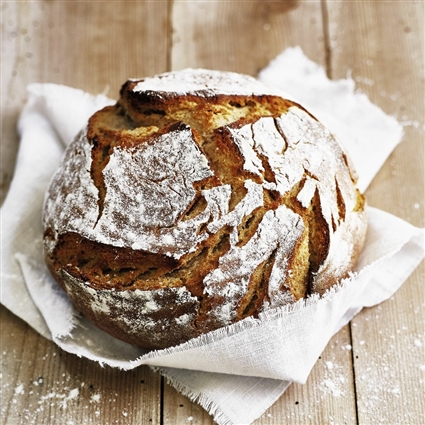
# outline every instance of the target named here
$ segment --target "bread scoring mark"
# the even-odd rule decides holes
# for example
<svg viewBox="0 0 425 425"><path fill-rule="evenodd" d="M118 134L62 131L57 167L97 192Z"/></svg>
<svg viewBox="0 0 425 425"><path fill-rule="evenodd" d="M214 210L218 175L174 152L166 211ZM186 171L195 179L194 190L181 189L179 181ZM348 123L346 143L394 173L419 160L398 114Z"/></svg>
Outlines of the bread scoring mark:
<svg viewBox="0 0 425 425"><path fill-rule="evenodd" d="M201 213L205 210L207 206L207 202L205 198L205 197L198 193L193 201L188 207L188 208L182 215L182 216L181 220L186 221L195 217Z"/></svg>
<svg viewBox="0 0 425 425"><path fill-rule="evenodd" d="M341 221L345 221L346 217L346 208L344 198L338 184L338 183L337 179L335 182L336 194L336 202L338 207L339 217L339 222Z"/></svg>
<svg viewBox="0 0 425 425"><path fill-rule="evenodd" d="M207 240L203 244L199 250L183 259L179 265L175 270L164 274L163 277L166 280L178 279L182 285L186 286L193 296L199 297L200 302L204 296L202 281L207 274L218 265L219 259L222 256L230 249L230 237L231 227L224 226Z"/></svg>
<svg viewBox="0 0 425 425"><path fill-rule="evenodd" d="M240 247L247 243L256 232L259 224L261 221L267 209L265 206L262 206L257 208L249 214L241 219L241 220L237 227L238 239L236 246Z"/></svg>
<svg viewBox="0 0 425 425"><path fill-rule="evenodd" d="M111 148L109 144L105 144L103 147L99 142L99 137L95 136L91 141L93 145L91 157L92 157L92 164L90 172L94 183L97 188L99 192L98 207L98 216L95 225L96 225L103 211L103 203L106 192L106 187L103 180L102 171L106 165L109 160L110 148Z"/></svg>
<svg viewBox="0 0 425 425"><path fill-rule="evenodd" d="M205 293L221 300L220 307L210 313L221 323L229 323L235 319L238 304L247 291L251 276L255 269L272 254L276 247L281 258L281 262L274 265L275 278L281 282L285 280L286 262L288 256L304 229L302 221L298 215L294 213L282 204L275 210L270 210L265 213L259 225L258 230L244 246L239 247L232 243L228 252L219 259L219 266L210 272L204 279Z"/></svg>
<svg viewBox="0 0 425 425"><path fill-rule="evenodd" d="M328 255L330 242L330 233L329 226L323 214L322 206L319 191L316 189L309 209L307 209L307 216L309 235L310 268L310 286L309 290L311 290L311 283L320 266L324 261Z"/></svg>
<svg viewBox="0 0 425 425"><path fill-rule="evenodd" d="M108 244L98 243L83 237L75 232L70 232L59 235L53 253L47 257L50 269L66 269L73 276L90 282L91 286L96 289L113 288L121 289L134 284L137 279L149 278L154 282L155 277L173 270L178 266L178 262L170 257L124 247L115 247ZM156 282L156 287L160 286L160 282Z"/></svg>
<svg viewBox="0 0 425 425"><path fill-rule="evenodd" d="M273 266L275 262L277 249L275 249L268 258L261 263L254 271L251 276L246 293L240 300L237 313L239 317L244 318L249 316L258 317L259 312L262 311L265 303L269 303L268 284Z"/></svg>
<svg viewBox="0 0 425 425"><path fill-rule="evenodd" d="M310 283L314 280L318 269L328 256L331 234L335 232L341 220L345 220L348 207L354 210L360 201L354 201L357 196L351 181L352 175L338 171L347 167L344 153L328 131L310 115L299 108L292 107L278 118L262 118L249 126L253 129L250 141L248 127L242 127L232 130L233 137L239 137L239 146L246 140L248 148L241 149L241 153L245 158L245 169L250 170L253 174L265 176L263 171L269 166L275 177L275 182L262 183L269 189L275 188L285 199L285 203L302 216L309 233L309 241L317 240L317 244L310 242L308 250L311 256L310 263ZM259 167L253 158L257 153L263 167ZM345 204L345 198L352 200L350 207ZM263 126L260 131L255 131L258 122ZM273 119L275 134L272 135L272 128L270 124ZM261 136L272 142L262 143Z"/></svg>
<svg viewBox="0 0 425 425"><path fill-rule="evenodd" d="M156 127L148 127L134 131L135 125L119 105L107 106L93 115L89 120L87 131L87 141L92 145L91 150L91 164L90 173L93 181L98 190L99 195L98 202L98 215L95 226L103 213L104 202L106 194L106 187L103 176L103 171L109 162L110 157L113 151L116 146L131 146L137 143L143 142L145 138L158 130Z"/></svg>
<svg viewBox="0 0 425 425"><path fill-rule="evenodd" d="M243 169L248 171L254 174L254 175L263 176L265 170L263 166L262 162L258 155L254 149L254 143L252 127L251 125L245 125L240 128L234 129L230 128L230 133L232 137L232 140L238 148L243 159L243 163L242 165Z"/></svg>

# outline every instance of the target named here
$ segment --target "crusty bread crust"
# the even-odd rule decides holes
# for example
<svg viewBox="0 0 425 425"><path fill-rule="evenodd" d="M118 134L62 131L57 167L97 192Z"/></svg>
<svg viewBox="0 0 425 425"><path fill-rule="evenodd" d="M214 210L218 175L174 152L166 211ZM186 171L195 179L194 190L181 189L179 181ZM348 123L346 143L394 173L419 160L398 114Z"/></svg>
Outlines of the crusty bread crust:
<svg viewBox="0 0 425 425"><path fill-rule="evenodd" d="M366 229L363 195L356 189L356 177L345 154L328 130L298 104L282 98L251 77L230 73L190 69L140 80L130 80L123 85L118 102L99 111L91 117L86 128L69 147L47 193L43 217L46 261L50 271L81 312L102 329L118 338L147 349L165 348L272 308L292 303L313 293L322 294L353 269L363 245Z"/></svg>

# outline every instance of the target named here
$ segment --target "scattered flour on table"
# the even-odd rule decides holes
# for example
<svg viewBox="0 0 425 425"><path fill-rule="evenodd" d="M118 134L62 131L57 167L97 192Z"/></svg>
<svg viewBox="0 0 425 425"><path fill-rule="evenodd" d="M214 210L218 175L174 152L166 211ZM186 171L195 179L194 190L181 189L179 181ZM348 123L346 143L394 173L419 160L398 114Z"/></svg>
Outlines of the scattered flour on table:
<svg viewBox="0 0 425 425"><path fill-rule="evenodd" d="M323 378L321 382L319 383L318 388L321 392L323 396L327 397L331 396L337 398L341 397L345 395L345 387L347 383L347 379L345 375L346 371L343 366L341 366L334 361L328 360L324 362L324 369Z"/></svg>
<svg viewBox="0 0 425 425"><path fill-rule="evenodd" d="M99 403L101 398L101 394L93 394L90 398L90 403Z"/></svg>
<svg viewBox="0 0 425 425"><path fill-rule="evenodd" d="M351 358L351 345L347 344L345 340L335 337L330 344L329 349L318 360L310 379L314 379L316 384L310 387L306 395L303 385L293 384L298 389L292 389L292 385L288 390L292 394L287 396L283 410L272 406L262 417L265 423L272 418L271 424L297 423L302 424L317 424L322 423L338 425L356 423L355 409L340 408L340 406L346 406L351 402L352 390L351 370L344 358ZM328 406L325 410L317 406Z"/></svg>
<svg viewBox="0 0 425 425"><path fill-rule="evenodd" d="M58 392L50 392L46 395L40 397L38 403L41 407L37 411L43 411L45 404L51 407L58 406L65 410L68 406L68 402L76 399L79 395L79 391L78 387L73 389L62 393Z"/></svg>
<svg viewBox="0 0 425 425"><path fill-rule="evenodd" d="M269 413L264 414L263 419L276 412L277 417L288 420L295 420L299 423L312 424L320 420L313 406L325 402L329 404L334 415L326 417L326 423L331 424L356 423L355 413L348 410L339 411L337 407L352 402L353 373L342 360L340 350L347 356L352 356L355 364L355 375L357 394L357 408L360 421L369 425L382 424L401 425L421 423L418 417L420 406L425 404L424 390L425 386L425 334L419 326L420 332L413 331L410 325L401 323L398 329L390 330L383 329L378 333L382 335L381 344L385 349L382 354L378 353L379 345L372 349L370 340L359 340L352 345L345 342L334 340L324 358L317 361L315 377L317 383L315 387L310 389L308 399L298 398L294 405L289 403L293 396L287 400L284 413L270 409ZM365 322L382 321L381 305L374 308L375 314L364 318ZM401 358L401 368L394 367L394 358ZM364 326L352 323L353 328ZM414 310L415 314L419 314L419 310Z"/></svg>
<svg viewBox="0 0 425 425"><path fill-rule="evenodd" d="M403 324L403 311L399 311L400 323L398 327L386 330L385 327L377 333L381 335L374 344L374 349L368 346L368 342L361 341L354 348L354 359L357 364L356 371L360 371L356 377L357 398L359 418L371 424L386 424L399 425L420 423L418 416L422 406L423 411L425 396L425 355L424 351L425 337L423 326L418 323L413 324L407 323ZM382 321L381 313L382 307L378 305L375 309L377 315L369 317L370 321ZM394 366L394 357L399 359L400 367ZM411 328L415 326L416 332Z"/></svg>
<svg viewBox="0 0 425 425"><path fill-rule="evenodd" d="M131 418L133 406L131 398L124 401L118 392L112 390L107 386L94 388L94 386L69 373L62 373L54 377L33 376L26 382L22 381L17 383L7 382L2 383L1 390L3 402L1 408L2 418L7 416L10 424L17 425L36 425L40 423L45 423L69 425L90 425L109 424L111 410L116 412L115 416L121 417L110 423L124 424ZM8 374L3 372L3 379L6 380Z"/></svg>
<svg viewBox="0 0 425 425"><path fill-rule="evenodd" d="M18 395L24 394L25 393L23 384L19 384L15 389L14 392L15 396Z"/></svg>

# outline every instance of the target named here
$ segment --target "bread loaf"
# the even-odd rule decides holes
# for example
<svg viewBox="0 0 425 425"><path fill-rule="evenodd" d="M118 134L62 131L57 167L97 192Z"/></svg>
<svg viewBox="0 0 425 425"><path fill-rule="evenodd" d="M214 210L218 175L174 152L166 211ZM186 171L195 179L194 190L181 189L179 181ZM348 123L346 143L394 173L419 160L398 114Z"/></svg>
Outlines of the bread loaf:
<svg viewBox="0 0 425 425"><path fill-rule="evenodd" d="M189 69L138 80L129 80L123 85L118 102L99 111L90 118L87 126L68 148L47 192L43 214L45 257L50 271L79 310L100 328L118 338L146 349L158 349L175 345L207 332L233 323L249 316L257 317L260 312L295 302L314 293L322 294L351 271L362 248L366 227L363 196L356 187L356 177L347 157L330 132L301 106L278 95L253 78L233 73Z"/></svg>

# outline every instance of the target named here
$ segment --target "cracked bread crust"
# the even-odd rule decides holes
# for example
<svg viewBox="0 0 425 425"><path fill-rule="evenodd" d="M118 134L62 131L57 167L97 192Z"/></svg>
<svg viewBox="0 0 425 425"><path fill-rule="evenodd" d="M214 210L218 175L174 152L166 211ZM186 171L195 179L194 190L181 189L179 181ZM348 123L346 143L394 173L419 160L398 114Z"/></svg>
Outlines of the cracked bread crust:
<svg viewBox="0 0 425 425"><path fill-rule="evenodd" d="M99 111L91 117L86 128L69 147L47 193L43 215L46 262L53 275L80 311L97 326L116 337L146 349L159 349L179 344L191 338L269 309L291 303L315 293L322 294L352 270L363 245L366 229L363 195L356 189L356 177L345 154L328 130L298 104L280 97L251 77L233 73L189 69L139 80L129 80L123 85L118 102Z"/></svg>

